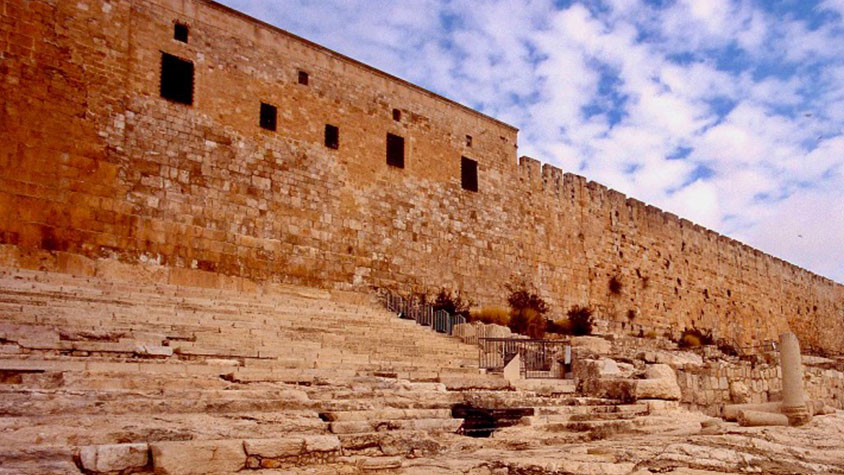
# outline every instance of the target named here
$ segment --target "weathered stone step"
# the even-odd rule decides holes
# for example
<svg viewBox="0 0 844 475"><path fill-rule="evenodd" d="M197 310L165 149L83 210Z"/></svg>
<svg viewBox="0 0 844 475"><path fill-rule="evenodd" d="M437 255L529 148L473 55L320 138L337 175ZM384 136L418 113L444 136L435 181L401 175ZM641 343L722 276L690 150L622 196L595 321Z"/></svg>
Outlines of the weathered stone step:
<svg viewBox="0 0 844 475"><path fill-rule="evenodd" d="M385 408L380 409L353 411L334 411L324 412L319 415L327 421L358 421L381 420L422 419L443 419L452 417L450 409L407 409Z"/></svg>
<svg viewBox="0 0 844 475"><path fill-rule="evenodd" d="M605 433L617 433L633 431L635 427L643 425L643 421L639 419L632 419L630 420L587 421L551 422L541 425L543 430L551 432L580 432L601 431Z"/></svg>
<svg viewBox="0 0 844 475"><path fill-rule="evenodd" d="M336 436L328 435L316 435L312 436L296 436L277 439L232 439L207 441L157 442L149 444L154 473L193 474L220 473L231 473L245 469L274 468L293 468L311 464L326 464L334 462L340 455L340 443Z"/></svg>
<svg viewBox="0 0 844 475"><path fill-rule="evenodd" d="M491 390L495 391L512 389L510 383L501 376L485 375L475 375L474 377L458 376L451 376L445 375L440 378L440 382L444 384L448 390L456 391L465 390Z"/></svg>
<svg viewBox="0 0 844 475"><path fill-rule="evenodd" d="M539 426L553 424L600 421L614 421L631 420L639 415L635 413L611 412L605 413L564 414L525 417L522 421L528 425Z"/></svg>
<svg viewBox="0 0 844 475"><path fill-rule="evenodd" d="M392 457L396 456L405 457L409 455L416 456L433 455L441 453L446 447L439 440L445 438L448 434L438 434L435 440L430 432L422 430L394 430L390 431L343 434L337 435L344 453L350 456L351 463L354 464L354 459L359 456L370 457ZM449 435L454 438L462 436Z"/></svg>
<svg viewBox="0 0 844 475"><path fill-rule="evenodd" d="M335 434L365 433L370 432L379 432L391 430L416 430L450 432L455 432L459 428L463 421L462 419L442 418L437 418L433 419L402 419L390 420L384 419L340 421L329 423L329 430Z"/></svg>
<svg viewBox="0 0 844 475"><path fill-rule="evenodd" d="M67 445L28 445L22 446L0 445L0 475L42 475L46 474L67 475L71 474L78 475L82 473L73 461L74 449Z"/></svg>
<svg viewBox="0 0 844 475"><path fill-rule="evenodd" d="M87 414L178 413L227 413L256 411L267 412L311 408L314 404L305 393L296 390L234 391L217 390L191 391L91 390L93 391L75 390L69 391L58 390L54 391L3 391L0 403L0 415L7 417L17 417L50 414Z"/></svg>
<svg viewBox="0 0 844 475"><path fill-rule="evenodd" d="M601 414L612 414L616 413L631 414L644 414L648 412L648 404L644 403L636 404L615 404L593 405L546 406L536 407L536 413L539 416L564 415Z"/></svg>
<svg viewBox="0 0 844 475"><path fill-rule="evenodd" d="M19 446L45 444L54 445L105 444L130 441L139 442L162 440L197 440L236 437L276 437L280 434L326 434L326 423L319 418L316 412L290 411L258 412L241 411L236 413L218 414L205 413L111 414L34 416L9 418L0 417L0 446Z"/></svg>

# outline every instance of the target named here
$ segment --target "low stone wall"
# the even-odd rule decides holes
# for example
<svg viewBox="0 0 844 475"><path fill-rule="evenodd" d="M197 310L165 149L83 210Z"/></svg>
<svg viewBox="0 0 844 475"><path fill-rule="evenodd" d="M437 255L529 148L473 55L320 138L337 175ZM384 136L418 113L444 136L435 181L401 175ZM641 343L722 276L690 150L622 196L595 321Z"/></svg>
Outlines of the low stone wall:
<svg viewBox="0 0 844 475"><path fill-rule="evenodd" d="M711 362L701 366L689 365L677 369L677 377L682 393L681 402L685 407L715 416L720 415L724 405L743 403L761 403L781 400L782 376L779 365L752 365L748 363L735 364ZM804 370L804 388L809 399L822 401L838 409L844 409L844 373L836 370L807 366Z"/></svg>

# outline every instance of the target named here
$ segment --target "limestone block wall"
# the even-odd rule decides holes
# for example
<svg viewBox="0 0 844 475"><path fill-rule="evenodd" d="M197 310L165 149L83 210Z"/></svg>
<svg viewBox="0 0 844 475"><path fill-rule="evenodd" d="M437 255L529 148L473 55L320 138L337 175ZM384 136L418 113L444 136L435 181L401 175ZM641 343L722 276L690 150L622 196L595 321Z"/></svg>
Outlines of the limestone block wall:
<svg viewBox="0 0 844 475"><path fill-rule="evenodd" d="M690 365L675 370L682 393L681 403L690 409L701 411L714 416L719 415L724 405L742 403L763 403L781 400L782 377L779 365L762 365L718 363L708 363L702 366ZM844 409L844 372L816 367L805 367L804 372L804 388L809 399L822 401L838 409Z"/></svg>
<svg viewBox="0 0 844 475"><path fill-rule="evenodd" d="M248 288L252 283L283 282L361 290L383 285L402 292L459 289L480 304L503 305L506 284L520 278L535 285L560 316L572 305L591 305L607 323L676 331L694 325L745 345L772 338L788 329L798 334L804 347L844 351L844 287L593 182L526 157L516 160L517 129L353 60L205 0L0 0L0 217L0 257L6 264L170 281L174 283ZM192 61L195 71L193 104L187 107L159 97L161 52ZM387 132L405 137L405 169L389 167L384 158ZM459 179L462 156L479 162L479 192L463 190ZM262 101L278 107L277 132L260 129L257 115ZM339 150L327 148L322 141L325 124L339 126ZM189 26L188 43L172 38L176 21ZM622 284L617 294L608 289L611 277ZM299 72L308 72L308 85L298 84Z"/></svg>

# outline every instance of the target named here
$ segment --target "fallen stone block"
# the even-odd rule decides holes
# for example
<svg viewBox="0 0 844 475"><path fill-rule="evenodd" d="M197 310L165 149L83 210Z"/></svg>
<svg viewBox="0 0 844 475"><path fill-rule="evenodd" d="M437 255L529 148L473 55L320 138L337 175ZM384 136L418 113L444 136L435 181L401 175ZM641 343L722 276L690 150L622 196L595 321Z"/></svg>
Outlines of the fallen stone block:
<svg viewBox="0 0 844 475"><path fill-rule="evenodd" d="M768 426L788 426L789 422L788 417L783 414L779 414L775 413L749 410L739 410L737 418L739 425L747 427Z"/></svg>
<svg viewBox="0 0 844 475"><path fill-rule="evenodd" d="M149 462L149 447L145 442L135 444L115 444L86 446L81 448L79 454L79 459L84 469L93 472L106 472L133 471L147 466Z"/></svg>
<svg viewBox="0 0 844 475"><path fill-rule="evenodd" d="M150 444L154 471L158 474L186 475L214 473L225 473L238 471L245 466L246 458L243 441L239 440L216 440L214 441L155 442Z"/></svg>

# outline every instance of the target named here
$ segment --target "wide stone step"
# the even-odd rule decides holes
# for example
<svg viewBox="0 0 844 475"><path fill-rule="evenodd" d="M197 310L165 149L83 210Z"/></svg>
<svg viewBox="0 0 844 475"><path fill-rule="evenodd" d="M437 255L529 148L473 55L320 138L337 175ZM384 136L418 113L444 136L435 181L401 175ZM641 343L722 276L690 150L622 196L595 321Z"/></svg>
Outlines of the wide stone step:
<svg viewBox="0 0 844 475"><path fill-rule="evenodd" d="M321 413L320 416L327 421L358 421L381 420L422 419L442 419L451 417L451 411L448 409L407 409L386 408L381 409L354 411L333 411Z"/></svg>
<svg viewBox="0 0 844 475"><path fill-rule="evenodd" d="M297 390L237 391L214 390L196 391L88 390L56 391L4 391L0 400L0 415L7 417L14 417L51 414L116 414L143 413L147 414L172 413L225 413L259 411L264 412L311 408L314 404L305 393Z"/></svg>
<svg viewBox="0 0 844 475"><path fill-rule="evenodd" d="M46 445L30 445L22 446L0 445L0 475L42 475L46 474L67 475L78 475L82 473L73 461L74 449L67 445L50 446Z"/></svg>
<svg viewBox="0 0 844 475"><path fill-rule="evenodd" d="M317 435L313 436L296 436L273 439L232 439L207 441L157 442L149 444L154 473L193 474L220 473L231 473L246 469L275 468L279 469L301 467L307 465L332 463L339 457L341 446L336 436L328 435Z"/></svg>
<svg viewBox="0 0 844 475"><path fill-rule="evenodd" d="M411 456L416 457L428 455L429 456L439 454L448 447L439 441L448 436L456 438L461 436L450 434L437 434L437 439L433 438L430 432L422 430L395 430L390 431L342 434L337 435L344 453L350 456L352 460L357 456L372 457L404 457Z"/></svg>
<svg viewBox="0 0 844 475"><path fill-rule="evenodd" d="M550 422L541 425L542 429L549 432L590 432L597 431L605 434L609 434L629 432L633 431L635 428L644 424L642 420L638 419L632 419L628 420L587 421Z"/></svg>
<svg viewBox="0 0 844 475"><path fill-rule="evenodd" d="M632 420L639 415L634 413L614 412L608 412L606 413L565 414L537 416L526 417L523 420L527 425L540 426L552 424L559 424L573 422L612 421Z"/></svg>
<svg viewBox="0 0 844 475"><path fill-rule="evenodd" d="M236 437L276 437L280 434L321 434L326 432L326 423L319 418L316 412L282 410L270 412L254 412L244 411L223 414L203 413L115 414L97 414L8 417L0 417L0 446L19 446L46 444L52 445L105 444L131 441L136 442L176 440L197 440Z"/></svg>
<svg viewBox="0 0 844 475"><path fill-rule="evenodd" d="M456 432L462 423L462 419L442 418L437 418L433 419L405 419L389 420L385 419L377 420L368 420L364 421L358 420L330 422L329 429L332 433L339 434L378 432L393 430L416 430L450 432Z"/></svg>
<svg viewBox="0 0 844 475"><path fill-rule="evenodd" d="M649 407L647 403L638 403L636 404L613 404L591 405L579 405L551 406L537 407L536 412L537 416L567 415L611 414L647 414Z"/></svg>

